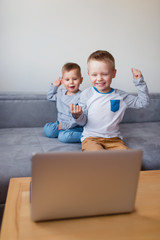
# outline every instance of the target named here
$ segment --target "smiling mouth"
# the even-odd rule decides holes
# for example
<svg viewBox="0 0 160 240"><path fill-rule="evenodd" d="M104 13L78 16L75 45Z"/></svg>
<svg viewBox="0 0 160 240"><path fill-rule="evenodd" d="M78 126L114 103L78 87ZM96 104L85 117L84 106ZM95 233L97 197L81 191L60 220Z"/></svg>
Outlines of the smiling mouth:
<svg viewBox="0 0 160 240"><path fill-rule="evenodd" d="M96 83L97 86L104 86L106 84L103 82L99 83Z"/></svg>

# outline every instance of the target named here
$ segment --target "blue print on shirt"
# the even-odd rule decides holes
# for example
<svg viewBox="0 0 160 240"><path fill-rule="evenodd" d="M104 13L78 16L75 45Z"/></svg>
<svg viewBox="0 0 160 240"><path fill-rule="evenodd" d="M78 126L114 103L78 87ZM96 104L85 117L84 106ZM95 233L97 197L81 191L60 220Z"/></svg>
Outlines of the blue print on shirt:
<svg viewBox="0 0 160 240"><path fill-rule="evenodd" d="M120 104L120 100L110 100L111 106L111 111L114 112L118 111L119 109Z"/></svg>

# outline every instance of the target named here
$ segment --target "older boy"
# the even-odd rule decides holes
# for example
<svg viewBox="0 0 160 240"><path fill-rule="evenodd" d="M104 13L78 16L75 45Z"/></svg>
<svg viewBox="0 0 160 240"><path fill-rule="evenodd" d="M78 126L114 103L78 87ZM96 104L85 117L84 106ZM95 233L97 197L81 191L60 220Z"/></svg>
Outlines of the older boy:
<svg viewBox="0 0 160 240"><path fill-rule="evenodd" d="M50 87L49 91L47 95L47 100L52 101L56 101L57 108L58 112L58 120L54 123L46 123L44 127L44 130L45 136L52 138L58 138L59 141L67 143L80 142L81 137L83 128L79 126L78 125L72 115L69 106L72 102L74 105L78 104L80 96L80 92L79 87L83 80L82 76L81 75L81 70L79 65L75 63L68 63L63 66L62 71L62 78L60 78L53 83ZM66 89L59 89L58 91L58 87L62 84L63 84L65 88Z"/></svg>
<svg viewBox="0 0 160 240"><path fill-rule="evenodd" d="M88 61L88 73L93 87L87 89L82 92L79 106L70 105L70 109L78 125L84 126L84 128L81 139L82 143L82 150L86 151L88 150L92 151L108 149L129 149L122 140L119 129L119 124L121 121L127 108L140 108L145 107L149 104L149 99L148 90L146 84L140 71L132 68L133 79L134 83L138 90L138 96L134 96L120 90L111 88L111 84L112 80L116 75L115 63L114 58L109 52L105 51L96 51L89 56Z"/></svg>

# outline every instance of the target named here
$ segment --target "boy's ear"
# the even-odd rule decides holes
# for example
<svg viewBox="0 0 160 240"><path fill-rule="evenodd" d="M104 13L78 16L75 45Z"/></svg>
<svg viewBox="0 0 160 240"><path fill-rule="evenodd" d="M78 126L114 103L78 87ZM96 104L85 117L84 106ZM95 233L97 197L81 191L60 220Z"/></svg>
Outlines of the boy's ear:
<svg viewBox="0 0 160 240"><path fill-rule="evenodd" d="M113 73L113 78L117 77L116 76L117 70L115 69Z"/></svg>
<svg viewBox="0 0 160 240"><path fill-rule="evenodd" d="M83 81L83 77L81 77L80 85Z"/></svg>

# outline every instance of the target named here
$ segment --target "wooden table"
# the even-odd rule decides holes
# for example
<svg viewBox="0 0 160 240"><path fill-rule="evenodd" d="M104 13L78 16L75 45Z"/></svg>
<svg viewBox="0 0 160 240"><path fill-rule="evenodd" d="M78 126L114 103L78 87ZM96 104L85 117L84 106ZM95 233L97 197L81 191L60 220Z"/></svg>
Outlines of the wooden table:
<svg viewBox="0 0 160 240"><path fill-rule="evenodd" d="M101 240L118 240L116 239L125 240L143 240L153 240L155 239L160 240L160 170L156 171L144 171L140 173L140 179L136 201L136 205L135 212L129 214L113 215L109 216L85 218L68 220L51 221L35 223L30 220L30 205L29 198L30 196L29 189L31 178L15 178L11 179L7 198L5 211L1 231L1 240L52 240L77 240L81 239L86 240L92 240L96 239Z"/></svg>

